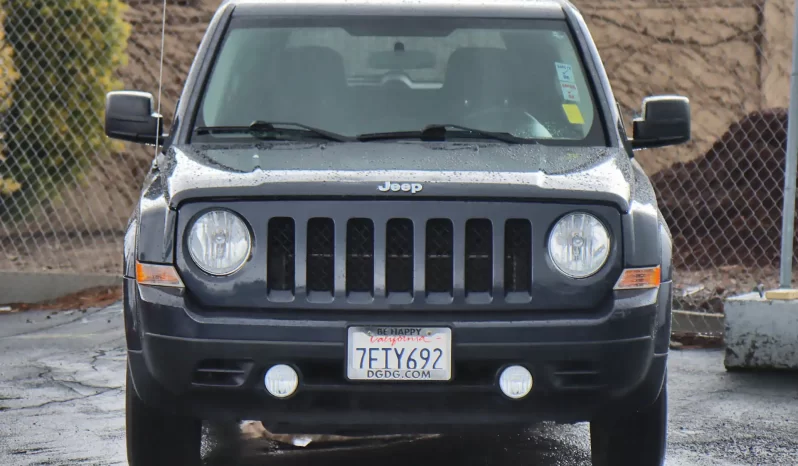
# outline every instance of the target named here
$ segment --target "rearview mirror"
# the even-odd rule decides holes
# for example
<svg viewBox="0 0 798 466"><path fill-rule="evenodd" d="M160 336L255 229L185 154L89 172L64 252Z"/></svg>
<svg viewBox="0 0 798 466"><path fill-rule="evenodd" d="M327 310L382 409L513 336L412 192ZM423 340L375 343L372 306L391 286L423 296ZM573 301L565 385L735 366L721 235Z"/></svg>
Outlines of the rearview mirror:
<svg viewBox="0 0 798 466"><path fill-rule="evenodd" d="M633 137L631 143L633 149L653 148L681 144L687 142L691 139L691 126L690 103L686 97L678 96L655 96L643 99L642 113L641 118L633 119Z"/></svg>
<svg viewBox="0 0 798 466"><path fill-rule="evenodd" d="M153 111L153 96L149 93L133 91L114 91L107 94L106 98L105 121L105 132L108 137L115 139L150 145L160 144L165 137L162 132L162 116Z"/></svg>

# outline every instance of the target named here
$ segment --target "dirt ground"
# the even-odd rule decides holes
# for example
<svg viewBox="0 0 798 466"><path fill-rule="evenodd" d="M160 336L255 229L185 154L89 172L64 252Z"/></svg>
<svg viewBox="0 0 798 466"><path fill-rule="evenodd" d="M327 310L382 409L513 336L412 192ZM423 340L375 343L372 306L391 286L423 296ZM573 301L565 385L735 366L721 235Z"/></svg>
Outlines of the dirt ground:
<svg viewBox="0 0 798 466"><path fill-rule="evenodd" d="M689 162L678 163L652 176L652 182L657 190L661 208L674 236L675 259L677 266L696 268L742 264L754 267L778 264L780 251L785 157L787 142L787 112L783 108L752 113L732 125L703 156Z"/></svg>
<svg viewBox="0 0 798 466"><path fill-rule="evenodd" d="M0 238L0 270L33 272L62 271L73 273L121 274L122 262L123 232L110 231L80 234L49 234L31 233L23 231Z"/></svg>
<svg viewBox="0 0 798 466"><path fill-rule="evenodd" d="M115 287L95 287L49 301L45 301L37 303L21 303L6 305L0 307L0 312L5 313L21 312L30 310L43 311L59 311L74 310L81 311L93 308L101 308L106 307L118 302L122 299L122 286Z"/></svg>

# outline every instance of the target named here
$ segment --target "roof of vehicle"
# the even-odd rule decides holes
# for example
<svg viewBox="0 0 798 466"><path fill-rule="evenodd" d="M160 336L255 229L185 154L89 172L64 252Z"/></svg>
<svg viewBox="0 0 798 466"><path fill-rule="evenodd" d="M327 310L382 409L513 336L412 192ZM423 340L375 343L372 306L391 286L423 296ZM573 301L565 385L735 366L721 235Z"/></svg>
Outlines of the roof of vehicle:
<svg viewBox="0 0 798 466"><path fill-rule="evenodd" d="M236 7L234 15L261 14L276 15L372 15L445 16L460 17L464 16L485 17L524 18L564 19L563 7L573 7L568 0L352 0L228 0L223 4L232 4Z"/></svg>

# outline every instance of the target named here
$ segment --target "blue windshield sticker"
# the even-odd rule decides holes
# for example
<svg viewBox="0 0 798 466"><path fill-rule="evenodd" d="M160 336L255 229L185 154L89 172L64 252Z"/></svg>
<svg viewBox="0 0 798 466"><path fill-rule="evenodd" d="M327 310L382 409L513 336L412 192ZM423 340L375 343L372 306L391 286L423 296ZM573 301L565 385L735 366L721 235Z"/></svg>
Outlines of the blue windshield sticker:
<svg viewBox="0 0 798 466"><path fill-rule="evenodd" d="M555 62L558 78L560 82L571 83L575 83L572 67L571 65L563 63Z"/></svg>

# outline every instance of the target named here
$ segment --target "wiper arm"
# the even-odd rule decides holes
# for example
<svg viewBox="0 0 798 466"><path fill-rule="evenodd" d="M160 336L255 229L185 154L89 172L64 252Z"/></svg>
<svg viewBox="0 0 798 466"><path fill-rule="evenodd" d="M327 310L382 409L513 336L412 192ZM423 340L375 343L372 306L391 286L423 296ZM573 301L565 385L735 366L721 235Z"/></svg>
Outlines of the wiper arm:
<svg viewBox="0 0 798 466"><path fill-rule="evenodd" d="M514 136L508 133L483 130L452 124L432 124L426 126L423 130L419 131L388 132L380 133L371 133L358 135L357 139L361 141L370 141L381 140L418 138L425 141L445 141L446 137L447 129L451 128L481 136L489 139L493 139L512 144L528 142L528 140Z"/></svg>
<svg viewBox="0 0 798 466"><path fill-rule="evenodd" d="M277 135L289 135L285 130L278 128L278 126L287 127L302 131L305 136L310 135L337 142L346 142L355 141L356 139L321 129L298 123L288 122L269 122L257 120L247 126L210 126L198 127L194 129L194 133L199 134L228 133L242 133L249 134L260 139L282 139ZM288 137L291 139L297 139L298 134L294 134Z"/></svg>
<svg viewBox="0 0 798 466"><path fill-rule="evenodd" d="M512 135L508 133L487 131L453 124L432 124L425 127L421 132L422 138L428 137L440 140L445 140L447 129L452 128L482 136L490 139L494 139L508 143L515 144L524 142L524 139Z"/></svg>

